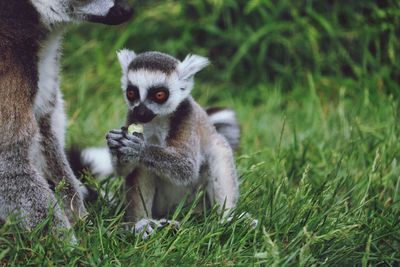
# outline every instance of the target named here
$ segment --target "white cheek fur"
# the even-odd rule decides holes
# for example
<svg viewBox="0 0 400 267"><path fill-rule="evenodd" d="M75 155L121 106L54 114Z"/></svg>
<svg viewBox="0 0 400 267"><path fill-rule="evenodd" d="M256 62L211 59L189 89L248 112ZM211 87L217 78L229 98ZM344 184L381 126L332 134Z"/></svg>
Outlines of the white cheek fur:
<svg viewBox="0 0 400 267"><path fill-rule="evenodd" d="M68 14L66 8L68 5L67 1L51 1L35 0L31 0L31 2L36 9L39 13L42 21L49 28L51 24L63 22L68 22L72 21L72 19Z"/></svg>

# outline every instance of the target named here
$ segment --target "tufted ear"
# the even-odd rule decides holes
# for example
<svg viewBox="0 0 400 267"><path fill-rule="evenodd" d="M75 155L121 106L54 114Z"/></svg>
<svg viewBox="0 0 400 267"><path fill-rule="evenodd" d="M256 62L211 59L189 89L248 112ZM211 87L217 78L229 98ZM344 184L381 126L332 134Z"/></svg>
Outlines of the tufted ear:
<svg viewBox="0 0 400 267"><path fill-rule="evenodd" d="M209 60L205 57L190 54L186 56L186 57L178 66L178 71L180 79L185 80L189 80L198 72L208 65L209 65Z"/></svg>
<svg viewBox="0 0 400 267"><path fill-rule="evenodd" d="M128 70L129 65L136 56L135 52L127 49L123 49L116 52L122 69L125 74Z"/></svg>

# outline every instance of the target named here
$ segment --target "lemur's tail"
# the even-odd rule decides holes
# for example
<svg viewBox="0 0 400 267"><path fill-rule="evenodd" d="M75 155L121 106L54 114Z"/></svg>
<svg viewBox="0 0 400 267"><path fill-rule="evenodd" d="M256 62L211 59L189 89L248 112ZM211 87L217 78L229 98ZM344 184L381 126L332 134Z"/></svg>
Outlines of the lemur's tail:
<svg viewBox="0 0 400 267"><path fill-rule="evenodd" d="M73 147L67 151L67 156L74 174L78 177L87 172L91 174L100 180L112 175L113 173L113 169L111 161L111 157L106 147L93 147L87 148L82 150L76 147Z"/></svg>
<svg viewBox="0 0 400 267"><path fill-rule="evenodd" d="M206 110L206 111L212 124L214 125L218 133L225 137L234 151L238 147L240 139L240 128L234 111L230 109L222 108L210 108Z"/></svg>
<svg viewBox="0 0 400 267"><path fill-rule="evenodd" d="M96 177L102 179L113 175L113 169L110 155L107 147L91 147L82 150L75 148L68 150L67 153L70 164L76 176L81 176L85 171L90 173ZM225 137L232 148L235 149L238 147L240 138L240 128L237 121L235 113L233 110L222 108L210 108L206 110L211 122L215 127L218 133Z"/></svg>

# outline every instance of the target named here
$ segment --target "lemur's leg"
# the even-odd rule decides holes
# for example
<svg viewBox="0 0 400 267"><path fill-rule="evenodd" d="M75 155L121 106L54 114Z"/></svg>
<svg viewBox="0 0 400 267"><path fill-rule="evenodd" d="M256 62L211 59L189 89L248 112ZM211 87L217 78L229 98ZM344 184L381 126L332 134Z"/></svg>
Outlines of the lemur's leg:
<svg viewBox="0 0 400 267"><path fill-rule="evenodd" d="M152 218L152 210L155 192L156 192L156 186L155 179L154 175L140 168L137 168L133 171L126 177L125 186L127 204L126 211L126 218L129 222L133 222L135 223L144 218Z"/></svg>
<svg viewBox="0 0 400 267"><path fill-rule="evenodd" d="M156 189L156 177L151 173L147 172L143 169L137 168L126 177L125 189L127 202L126 213L126 218L128 222L134 222L134 231L138 234L143 234L141 238L145 239L149 236L154 233L156 229L161 228L167 225L170 225L174 228L179 228L179 222L164 219L158 220L152 219L152 211Z"/></svg>
<svg viewBox="0 0 400 267"><path fill-rule="evenodd" d="M237 177L232 150L227 142L218 134L213 140L212 148L209 154L208 164L210 177L209 177L207 185L207 194L212 205L217 204L219 207L221 212L224 212L224 217L228 215L231 209L235 207L238 197L238 186Z"/></svg>
<svg viewBox="0 0 400 267"><path fill-rule="evenodd" d="M26 70L23 65L18 65L19 60L11 63L6 61L3 66L6 65L6 70L0 78L0 197L0 219L5 220L10 215L14 213L22 216L22 224L28 228L32 228L45 219L49 213L49 207L54 207L54 222L57 227L70 228L68 220L61 211L53 194L44 178L39 175L30 159L30 155L33 143L37 135L38 130L36 121L33 113L32 94L37 91L35 87L36 81L33 77L36 75ZM0 63L0 72L3 70Z"/></svg>
<svg viewBox="0 0 400 267"><path fill-rule="evenodd" d="M53 180L57 186L63 179L66 183L61 192L64 204L65 212L72 223L74 220L74 216L82 217L86 215L86 210L84 206L82 192L80 189L80 183L71 170L64 151L64 139L65 117L62 106L61 99L57 99L53 112L46 114L39 118L40 144L40 151L45 160L44 173L47 179Z"/></svg>
<svg viewBox="0 0 400 267"><path fill-rule="evenodd" d="M68 220L62 212L53 193L49 187L47 181L42 177L33 169L27 159L23 159L20 152L16 153L8 151L6 156L2 153L0 160L0 179L1 183L0 190L0 218L4 220L10 215L13 214L22 219L22 224L29 229L31 229L44 220L49 215L50 209L53 209L53 221L56 227L70 229L70 224ZM19 162L14 161L17 157ZM9 169L6 172L4 168Z"/></svg>

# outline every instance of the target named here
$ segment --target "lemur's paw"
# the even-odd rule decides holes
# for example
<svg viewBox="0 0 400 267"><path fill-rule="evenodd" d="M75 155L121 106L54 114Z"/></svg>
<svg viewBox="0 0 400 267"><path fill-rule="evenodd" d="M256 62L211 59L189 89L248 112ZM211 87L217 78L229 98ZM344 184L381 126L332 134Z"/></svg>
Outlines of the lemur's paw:
<svg viewBox="0 0 400 267"><path fill-rule="evenodd" d="M151 235L155 233L157 229L160 229L169 226L173 229L175 230L179 229L180 225L178 221L163 219L158 220L150 219L146 219L144 218L137 222L134 227L135 234L142 234L142 239L144 240L148 238Z"/></svg>
<svg viewBox="0 0 400 267"><path fill-rule="evenodd" d="M106 137L108 146L110 150L111 155L116 158L122 163L134 163L138 161L142 150L144 146L144 141L136 135L129 134L122 130L116 129L109 132Z"/></svg>

